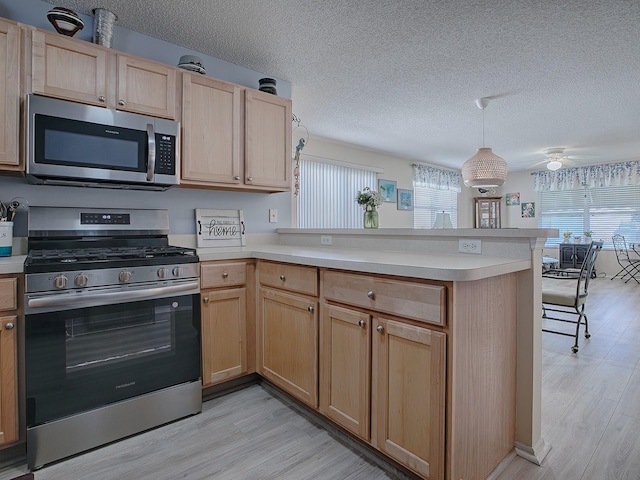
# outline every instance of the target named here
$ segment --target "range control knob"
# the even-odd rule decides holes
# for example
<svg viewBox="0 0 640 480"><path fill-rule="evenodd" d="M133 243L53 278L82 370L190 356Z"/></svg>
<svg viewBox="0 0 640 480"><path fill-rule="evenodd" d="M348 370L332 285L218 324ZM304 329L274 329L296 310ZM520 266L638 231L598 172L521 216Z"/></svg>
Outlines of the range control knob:
<svg viewBox="0 0 640 480"><path fill-rule="evenodd" d="M180 277L184 274L184 270L183 267L174 267L172 271L173 275L176 277Z"/></svg>
<svg viewBox="0 0 640 480"><path fill-rule="evenodd" d="M65 288L68 280L66 276L62 275L59 275L54 278L54 286L59 289Z"/></svg>
<svg viewBox="0 0 640 480"><path fill-rule="evenodd" d="M79 274L75 277L74 281L75 285L79 287L83 287L87 286L88 282L88 276L85 274Z"/></svg>
<svg viewBox="0 0 640 480"><path fill-rule="evenodd" d="M120 282L125 283L129 282L131 278L131 272L126 270L122 270L119 274L119 278Z"/></svg>
<svg viewBox="0 0 640 480"><path fill-rule="evenodd" d="M169 272L168 268L163 268L165 267L158 269L157 274L158 277L163 279L168 277L169 273Z"/></svg>

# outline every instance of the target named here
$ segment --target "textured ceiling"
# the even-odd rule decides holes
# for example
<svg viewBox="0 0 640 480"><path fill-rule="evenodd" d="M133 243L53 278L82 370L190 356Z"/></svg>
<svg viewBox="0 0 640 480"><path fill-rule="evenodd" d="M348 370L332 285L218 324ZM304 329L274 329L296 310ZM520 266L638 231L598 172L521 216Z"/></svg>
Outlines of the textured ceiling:
<svg viewBox="0 0 640 480"><path fill-rule="evenodd" d="M640 0L622 0L336 0L46 0L88 15L94 7L108 8L118 16L118 25L292 82L293 110L310 132L312 141L316 135L380 150L402 158L458 168L482 145L482 113L473 101L481 97L493 97L485 111L485 144L508 161L510 171L529 169L542 160L545 148L562 147L580 164L640 159Z"/></svg>

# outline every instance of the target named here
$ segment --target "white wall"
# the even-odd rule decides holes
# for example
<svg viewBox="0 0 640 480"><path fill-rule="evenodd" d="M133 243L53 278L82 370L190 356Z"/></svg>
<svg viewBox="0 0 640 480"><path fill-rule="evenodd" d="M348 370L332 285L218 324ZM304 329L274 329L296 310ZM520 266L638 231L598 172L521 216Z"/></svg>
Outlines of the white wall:
<svg viewBox="0 0 640 480"><path fill-rule="evenodd" d="M302 153L309 155L361 165L376 167L385 171L377 176L384 179L397 181L397 189L413 189L413 171L411 165L415 162L365 148L315 136L310 132L309 140ZM379 209L380 228L413 228L413 211L397 210L397 203L384 203ZM473 227L472 190L464 187L458 197L458 226L462 228ZM377 185L369 187L377 189Z"/></svg>

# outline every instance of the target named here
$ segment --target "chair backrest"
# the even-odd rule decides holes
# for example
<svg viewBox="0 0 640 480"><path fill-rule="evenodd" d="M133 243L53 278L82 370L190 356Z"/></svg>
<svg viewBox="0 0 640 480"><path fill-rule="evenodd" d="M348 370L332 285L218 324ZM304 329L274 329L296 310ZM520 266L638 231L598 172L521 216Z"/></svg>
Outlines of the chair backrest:
<svg viewBox="0 0 640 480"><path fill-rule="evenodd" d="M618 262L620 263L620 260L629 260L628 250L626 245L626 241L624 236L619 234L612 235L612 239Z"/></svg>
<svg viewBox="0 0 640 480"><path fill-rule="evenodd" d="M581 268L577 286L577 293L576 298L587 295L588 288L592 274L594 269L597 256L603 245L603 241L592 241L589 249L585 257Z"/></svg>

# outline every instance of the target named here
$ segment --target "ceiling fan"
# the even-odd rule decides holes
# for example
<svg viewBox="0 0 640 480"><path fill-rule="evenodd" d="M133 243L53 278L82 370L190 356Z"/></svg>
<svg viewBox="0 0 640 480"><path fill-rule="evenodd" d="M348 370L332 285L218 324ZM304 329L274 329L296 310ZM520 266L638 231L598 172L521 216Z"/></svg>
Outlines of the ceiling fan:
<svg viewBox="0 0 640 480"><path fill-rule="evenodd" d="M571 160L570 156L564 153L565 148L549 148L544 151L545 158L546 159L533 165L534 167L545 163L548 170L555 171L565 166L573 166L577 164L572 160Z"/></svg>

